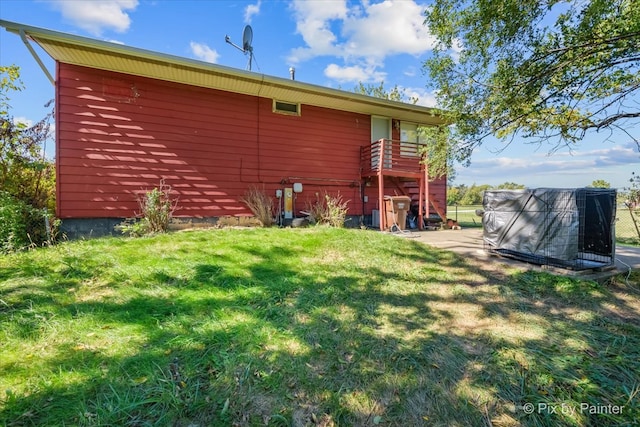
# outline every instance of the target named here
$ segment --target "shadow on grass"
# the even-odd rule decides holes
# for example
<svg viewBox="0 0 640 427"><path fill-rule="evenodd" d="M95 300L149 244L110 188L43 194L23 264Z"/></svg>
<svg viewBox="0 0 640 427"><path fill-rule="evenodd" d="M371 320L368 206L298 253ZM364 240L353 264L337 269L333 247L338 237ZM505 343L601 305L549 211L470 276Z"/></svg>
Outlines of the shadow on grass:
<svg viewBox="0 0 640 427"><path fill-rule="evenodd" d="M598 284L523 272L503 282L451 253L434 250L412 241L380 240L385 244L368 249L357 232L322 232L322 243L285 245L247 234L235 241L225 241L226 249L193 259L186 255L187 269L157 267L134 273L107 273L110 262L64 260L62 269L13 270L6 278L18 278L23 290L3 284L1 299L13 302L1 315L12 317L4 324L32 321L26 330L8 329L3 333L42 345L42 339L55 348L41 357L38 367L47 377L24 373L33 383L22 393L9 392L2 403L0 421L8 425L394 425L617 425L638 416L639 325L635 301ZM99 281L121 291L76 298L69 290ZM623 416L576 413L584 402L593 405L624 405ZM75 340L57 343L45 321L60 323L80 331ZM30 367L17 361L4 366L4 376ZM547 408L575 408L574 414L540 409ZM529 402L536 410L529 415L523 409ZM354 253L365 258L354 262Z"/></svg>

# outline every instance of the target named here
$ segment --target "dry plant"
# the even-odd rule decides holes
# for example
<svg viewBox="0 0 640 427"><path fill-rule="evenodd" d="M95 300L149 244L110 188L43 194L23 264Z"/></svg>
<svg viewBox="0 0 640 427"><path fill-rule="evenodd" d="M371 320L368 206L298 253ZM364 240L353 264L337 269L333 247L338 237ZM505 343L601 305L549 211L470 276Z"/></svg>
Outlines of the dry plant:
<svg viewBox="0 0 640 427"><path fill-rule="evenodd" d="M331 196L325 191L322 199L317 192L316 195L316 202L307 205L307 209L312 223L325 224L334 227L343 227L345 222L348 211L348 206L349 200L343 201L342 197L339 193L337 196Z"/></svg>
<svg viewBox="0 0 640 427"><path fill-rule="evenodd" d="M137 236L156 233L163 233L168 230L173 214L177 207L177 199L171 199L171 186L166 184L164 179L161 179L159 186L150 191L146 191L143 195L138 197L138 201L141 212L141 220L127 219L115 228L126 234Z"/></svg>
<svg viewBox="0 0 640 427"><path fill-rule="evenodd" d="M241 201L246 204L264 228L265 227L271 227L274 223L273 210L273 200L264 190L259 188L256 186L250 186Z"/></svg>

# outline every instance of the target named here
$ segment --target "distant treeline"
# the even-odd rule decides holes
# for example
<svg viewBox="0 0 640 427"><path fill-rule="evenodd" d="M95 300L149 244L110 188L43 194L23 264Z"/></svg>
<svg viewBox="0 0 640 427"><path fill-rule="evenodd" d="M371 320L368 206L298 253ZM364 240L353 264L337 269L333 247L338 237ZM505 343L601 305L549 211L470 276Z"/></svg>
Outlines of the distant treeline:
<svg viewBox="0 0 640 427"><path fill-rule="evenodd" d="M447 191L447 206L460 205L466 206L471 205L481 205L484 190L513 189L525 189L527 186L511 182L506 182L496 186L486 184L480 185L474 184L470 186L463 184L455 186L449 185ZM620 203L626 202L631 203L640 204L640 175L632 173L632 178L629 180L631 184L630 188L619 188L617 191L617 197ZM599 178L586 187L596 188L611 188L610 183Z"/></svg>
<svg viewBox="0 0 640 427"><path fill-rule="evenodd" d="M455 186L449 186L447 192L447 202L448 206L457 205L478 205L482 204L483 191L487 190L502 189L523 189L527 186L510 182L506 182L497 186L487 185L489 184L478 185L474 184L470 186L463 184Z"/></svg>

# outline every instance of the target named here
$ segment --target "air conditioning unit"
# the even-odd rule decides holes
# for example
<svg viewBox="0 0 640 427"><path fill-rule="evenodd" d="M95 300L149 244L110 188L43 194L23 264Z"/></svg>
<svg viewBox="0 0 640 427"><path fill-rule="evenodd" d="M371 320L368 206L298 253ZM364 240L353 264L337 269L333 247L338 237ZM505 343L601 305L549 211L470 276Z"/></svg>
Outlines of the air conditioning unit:
<svg viewBox="0 0 640 427"><path fill-rule="evenodd" d="M538 265L547 265L577 270L610 267L615 265L615 238L616 190L588 188L567 189L540 188L523 190L489 190L484 192L483 201L483 239L484 247L488 252L513 258Z"/></svg>

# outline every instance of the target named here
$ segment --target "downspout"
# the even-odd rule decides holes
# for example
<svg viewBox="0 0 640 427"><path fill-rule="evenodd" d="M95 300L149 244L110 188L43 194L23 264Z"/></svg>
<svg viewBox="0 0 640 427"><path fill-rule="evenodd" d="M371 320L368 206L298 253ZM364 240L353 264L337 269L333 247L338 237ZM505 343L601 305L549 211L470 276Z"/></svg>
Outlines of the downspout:
<svg viewBox="0 0 640 427"><path fill-rule="evenodd" d="M25 45L29 51L49 80L51 84L55 86L55 80L47 69L42 61L29 42L24 31L24 29L20 29L19 33L22 40Z"/></svg>

